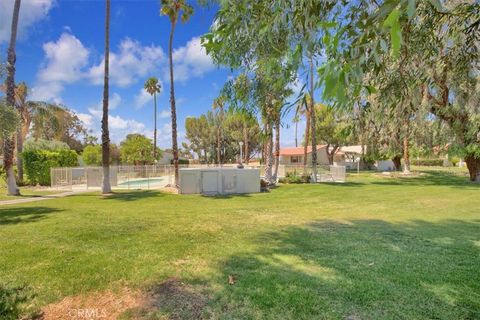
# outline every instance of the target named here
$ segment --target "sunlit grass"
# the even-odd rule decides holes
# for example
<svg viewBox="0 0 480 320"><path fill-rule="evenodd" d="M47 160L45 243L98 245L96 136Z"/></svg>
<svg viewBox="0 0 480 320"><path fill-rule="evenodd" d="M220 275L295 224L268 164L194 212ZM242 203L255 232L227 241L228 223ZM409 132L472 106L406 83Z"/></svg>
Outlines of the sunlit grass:
<svg viewBox="0 0 480 320"><path fill-rule="evenodd" d="M393 178L371 173L350 176L345 184L283 185L267 193L227 197L211 197L163 194L154 191L122 192L106 199L94 193L41 202L0 208L0 281L16 284L29 283L38 295L35 304L39 306L60 300L65 296L124 287L147 288L174 276L191 285L200 285L208 294L208 304L203 311L206 318L284 318L418 319L422 318L461 319L480 318L480 312L480 186L468 182L465 178L439 171L413 177ZM235 285L228 285L228 275L235 275ZM159 310L162 315L170 311Z"/></svg>

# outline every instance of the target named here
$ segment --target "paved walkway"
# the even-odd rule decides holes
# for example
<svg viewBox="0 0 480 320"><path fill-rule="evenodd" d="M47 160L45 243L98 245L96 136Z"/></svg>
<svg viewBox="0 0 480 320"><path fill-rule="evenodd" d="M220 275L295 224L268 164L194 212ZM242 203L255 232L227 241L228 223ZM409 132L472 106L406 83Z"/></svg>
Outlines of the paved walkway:
<svg viewBox="0 0 480 320"><path fill-rule="evenodd" d="M42 201L51 199L60 198L86 192L92 192L92 190L77 190L73 191L69 191L56 194L47 195L30 197L26 198L16 198L12 197L12 200L8 200L0 201L0 206L6 205L17 204L27 203L31 202Z"/></svg>

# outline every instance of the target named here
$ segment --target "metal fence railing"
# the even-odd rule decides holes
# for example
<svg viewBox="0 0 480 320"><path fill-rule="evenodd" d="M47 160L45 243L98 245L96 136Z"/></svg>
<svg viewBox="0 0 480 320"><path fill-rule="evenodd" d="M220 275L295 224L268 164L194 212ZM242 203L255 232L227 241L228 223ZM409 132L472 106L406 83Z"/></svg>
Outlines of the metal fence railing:
<svg viewBox="0 0 480 320"><path fill-rule="evenodd" d="M165 187L174 183L174 165L159 165L125 166L110 166L110 180L111 186L120 189L157 189ZM57 167L51 169L51 187L59 189L93 189L101 187L103 176L103 167ZM319 165L317 168L317 182L332 182L345 181L346 172L344 166L337 166ZM294 173L300 175L312 175L312 170L311 166L295 165L279 165L277 177L284 177L289 173ZM179 168L204 168L212 167L212 165L196 164L189 165L180 165ZM263 165L257 166L250 166L246 165L245 167L260 169L261 176L263 176L265 168ZM236 167L238 164L225 164L224 167Z"/></svg>

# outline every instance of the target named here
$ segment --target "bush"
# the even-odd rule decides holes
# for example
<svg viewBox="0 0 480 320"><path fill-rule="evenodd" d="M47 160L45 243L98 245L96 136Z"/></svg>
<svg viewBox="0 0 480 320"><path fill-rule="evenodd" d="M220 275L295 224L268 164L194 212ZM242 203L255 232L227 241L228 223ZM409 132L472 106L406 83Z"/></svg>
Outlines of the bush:
<svg viewBox="0 0 480 320"><path fill-rule="evenodd" d="M413 160L412 163L413 164L419 166L443 166L444 160L442 159L421 159L417 160Z"/></svg>
<svg viewBox="0 0 480 320"><path fill-rule="evenodd" d="M23 151L35 151L44 150L51 151L70 150L69 146L65 143L60 141L52 140L38 139L34 139L28 138L25 142L23 146Z"/></svg>
<svg viewBox="0 0 480 320"><path fill-rule="evenodd" d="M179 165L188 165L190 163L188 159L179 159L178 161ZM174 164L173 162L173 158L171 161L172 166Z"/></svg>
<svg viewBox="0 0 480 320"><path fill-rule="evenodd" d="M458 166L459 162L460 162L460 158L455 156L454 156L450 158L450 162L452 165L453 166Z"/></svg>
<svg viewBox="0 0 480 320"><path fill-rule="evenodd" d="M25 312L23 305L30 301L33 297L28 287L24 286L16 287L8 287L0 283L0 319L9 320L14 320L19 319L21 315Z"/></svg>
<svg viewBox="0 0 480 320"><path fill-rule="evenodd" d="M292 184L296 184L309 183L311 178L310 177L308 174L304 174L300 175L295 171L293 172L288 172L285 177L279 180L280 183Z"/></svg>
<svg viewBox="0 0 480 320"><path fill-rule="evenodd" d="M76 151L63 149L58 151L36 150L29 150L22 152L22 157L24 161L24 167L28 180L31 184L50 185L50 168L55 167L65 167L76 166L78 162Z"/></svg>

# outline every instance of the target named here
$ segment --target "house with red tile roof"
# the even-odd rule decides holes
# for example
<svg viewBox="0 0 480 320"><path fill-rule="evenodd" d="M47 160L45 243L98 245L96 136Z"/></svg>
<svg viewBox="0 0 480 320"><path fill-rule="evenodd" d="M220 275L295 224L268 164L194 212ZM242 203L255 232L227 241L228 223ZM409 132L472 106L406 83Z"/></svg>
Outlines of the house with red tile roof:
<svg viewBox="0 0 480 320"><path fill-rule="evenodd" d="M280 164L287 165L303 165L304 161L304 147L303 146L299 147L289 147L280 149ZM323 145L317 145L317 163L321 165L329 165L327 153L327 144ZM338 150L334 157L334 162L344 162L345 158L344 153ZM307 146L307 164L311 165L311 160L312 150L311 146Z"/></svg>

